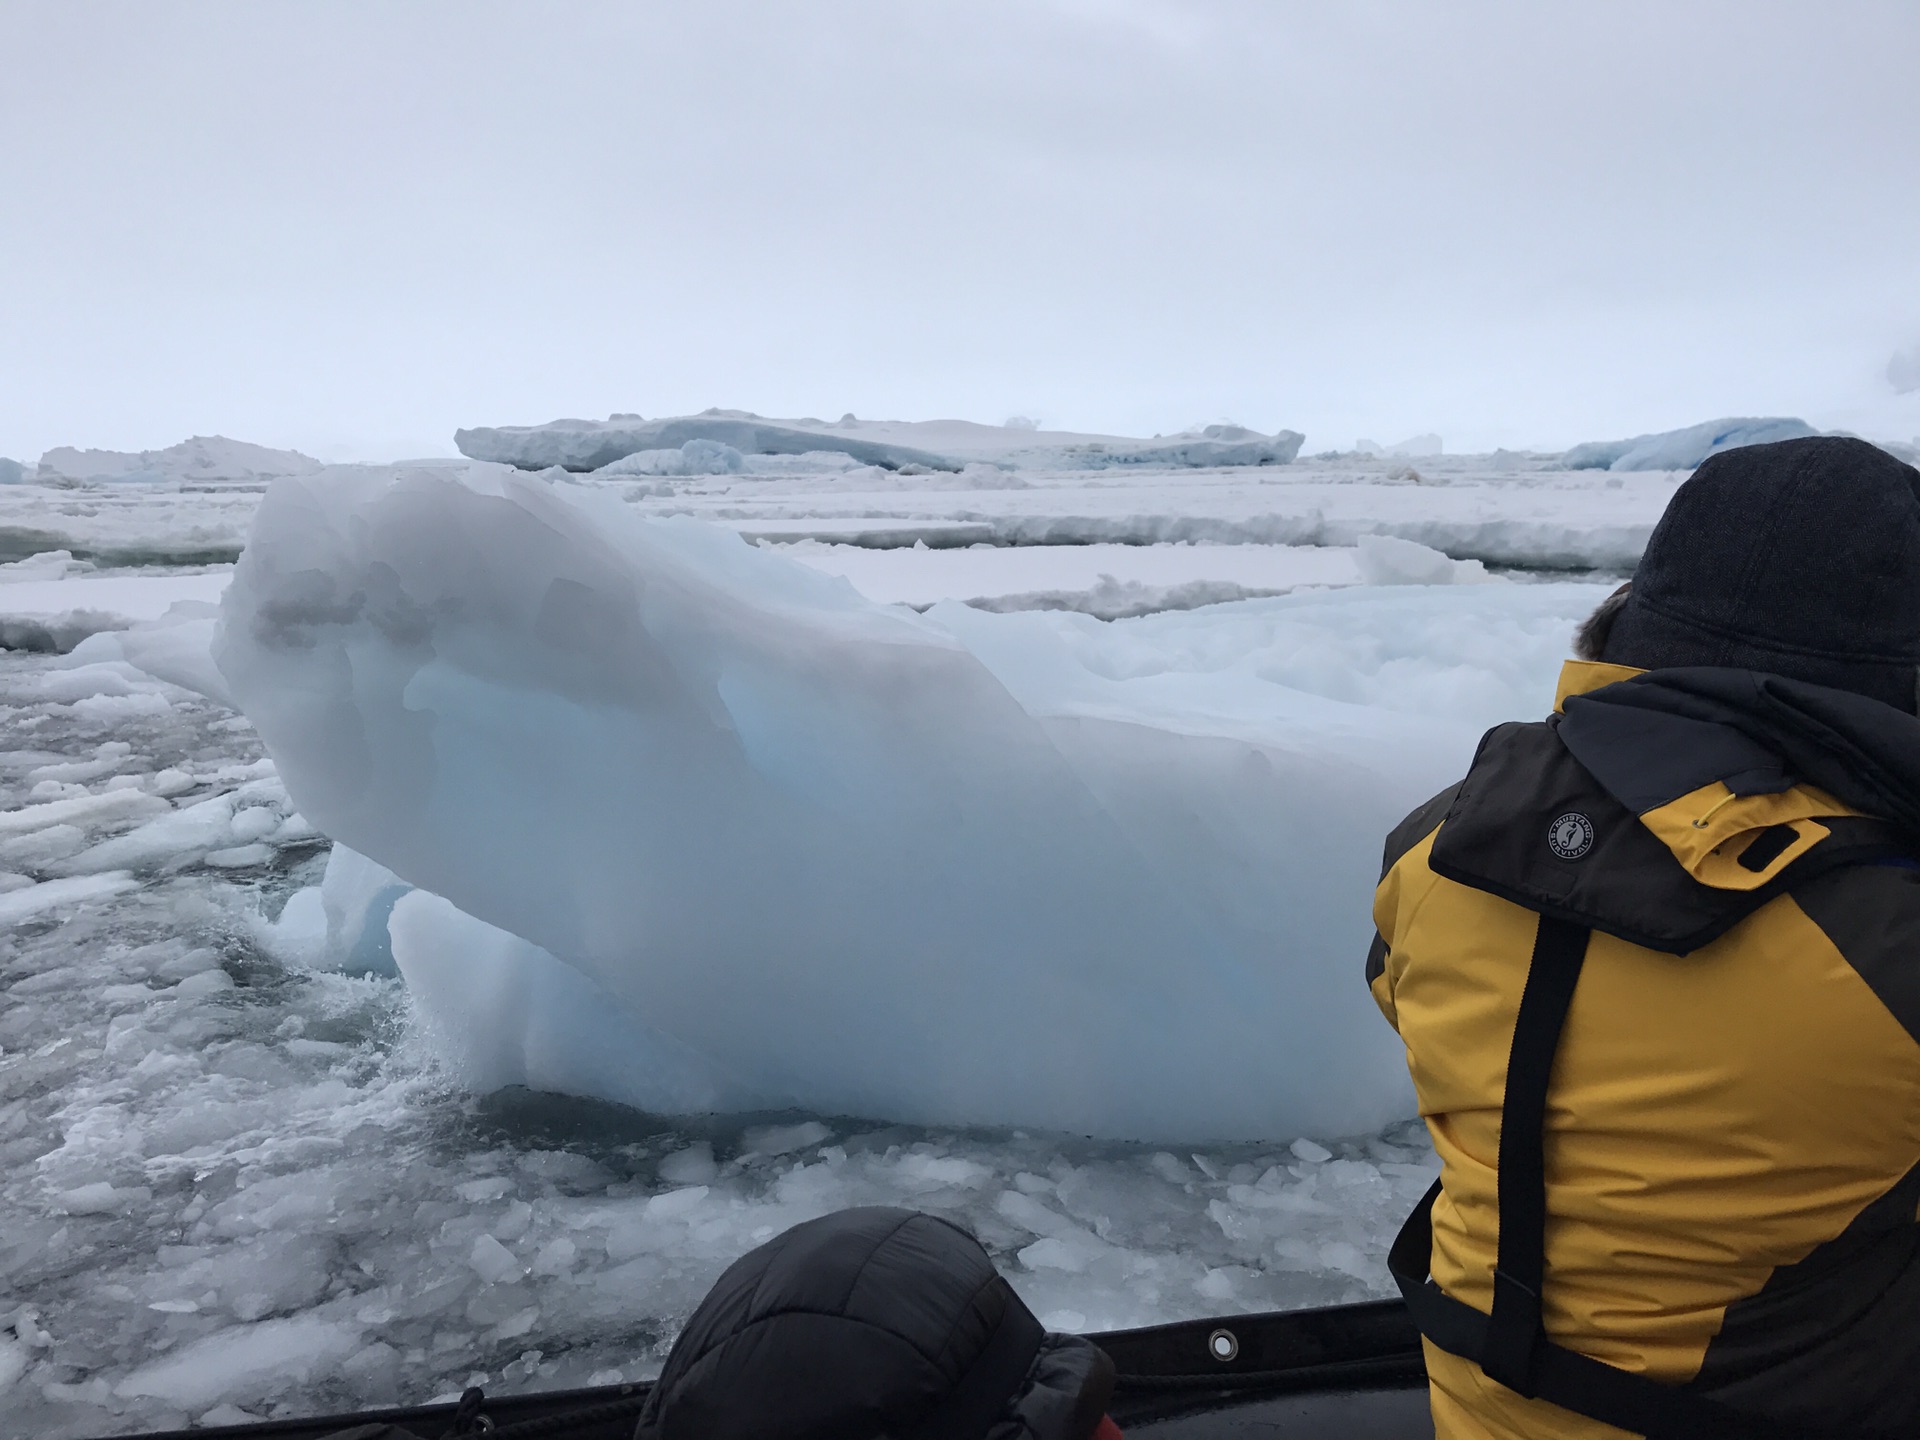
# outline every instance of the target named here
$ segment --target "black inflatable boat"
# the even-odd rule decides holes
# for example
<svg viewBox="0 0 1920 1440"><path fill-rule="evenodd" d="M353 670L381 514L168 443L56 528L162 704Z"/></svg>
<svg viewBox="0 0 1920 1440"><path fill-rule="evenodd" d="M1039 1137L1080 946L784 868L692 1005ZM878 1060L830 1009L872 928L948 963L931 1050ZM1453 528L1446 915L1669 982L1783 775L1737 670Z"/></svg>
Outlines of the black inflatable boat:
<svg viewBox="0 0 1920 1440"><path fill-rule="evenodd" d="M1091 1336L1114 1360L1119 1379L1110 1413L1131 1440L1423 1440L1432 1439L1419 1337L1401 1302L1393 1301L1183 1322ZM471 1390L456 1403L166 1433L146 1440L315 1440L362 1426L394 1424L425 1440L629 1440L647 1386L629 1385L495 1397Z"/></svg>

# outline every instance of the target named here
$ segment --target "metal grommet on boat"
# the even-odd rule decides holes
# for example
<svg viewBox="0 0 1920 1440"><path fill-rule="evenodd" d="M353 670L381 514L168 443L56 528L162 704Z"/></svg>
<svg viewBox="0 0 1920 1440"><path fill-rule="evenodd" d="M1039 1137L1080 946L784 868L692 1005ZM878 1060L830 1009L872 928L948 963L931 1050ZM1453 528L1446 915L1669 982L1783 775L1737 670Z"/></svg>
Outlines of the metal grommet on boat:
<svg viewBox="0 0 1920 1440"><path fill-rule="evenodd" d="M485 1394L479 1387L469 1387L461 1395L446 1434L453 1437L464 1437L489 1434L495 1430L495 1422L484 1412Z"/></svg>
<svg viewBox="0 0 1920 1440"><path fill-rule="evenodd" d="M1237 1336L1230 1330L1221 1328L1215 1330L1208 1336L1207 1343L1208 1352L1213 1359L1221 1363L1230 1363L1238 1357L1240 1348Z"/></svg>

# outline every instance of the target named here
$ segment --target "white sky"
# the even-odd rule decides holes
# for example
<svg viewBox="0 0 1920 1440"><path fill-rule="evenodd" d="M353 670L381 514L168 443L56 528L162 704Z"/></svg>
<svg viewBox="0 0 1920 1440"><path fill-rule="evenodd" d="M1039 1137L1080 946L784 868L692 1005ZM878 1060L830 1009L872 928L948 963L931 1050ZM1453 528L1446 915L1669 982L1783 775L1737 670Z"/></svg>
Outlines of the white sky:
<svg viewBox="0 0 1920 1440"><path fill-rule="evenodd" d="M774 415L1039 418L1049 425L1145 434L1217 419L1304 430L1309 451L1438 430L1452 449L1564 445L1736 414L1784 414L1900 439L1920 434L1920 392L1895 393L1888 360L1920 342L1920 5L1908 0L1293 3L1289 0L752 0L579 3L0 0L0 454L30 459L57 443L140 449L216 432L339 458L447 452L455 426L736 406Z"/></svg>

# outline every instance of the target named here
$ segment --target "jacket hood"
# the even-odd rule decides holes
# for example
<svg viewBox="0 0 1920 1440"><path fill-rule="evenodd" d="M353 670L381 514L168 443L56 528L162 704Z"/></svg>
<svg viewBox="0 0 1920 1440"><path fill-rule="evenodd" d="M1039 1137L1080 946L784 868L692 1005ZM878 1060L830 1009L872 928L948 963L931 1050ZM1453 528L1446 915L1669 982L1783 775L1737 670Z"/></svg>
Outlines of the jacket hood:
<svg viewBox="0 0 1920 1440"><path fill-rule="evenodd" d="M1905 855L1920 834L1920 720L1861 695L1754 671L1704 667L1636 673L1619 666L1575 664L1562 684L1562 711L1544 723L1512 723L1488 732L1435 837L1429 863L1442 876L1646 947L1682 955L1709 943L1776 895L1826 869Z"/></svg>
<svg viewBox="0 0 1920 1440"><path fill-rule="evenodd" d="M1871 816L1890 821L1909 836L1920 836L1920 719L1857 693L1749 670L1694 666L1648 672L1564 698L1558 738L1624 808L1636 814L1702 884L1754 889L1826 837L1826 817ZM1770 836L1771 854L1752 852L1762 836Z"/></svg>

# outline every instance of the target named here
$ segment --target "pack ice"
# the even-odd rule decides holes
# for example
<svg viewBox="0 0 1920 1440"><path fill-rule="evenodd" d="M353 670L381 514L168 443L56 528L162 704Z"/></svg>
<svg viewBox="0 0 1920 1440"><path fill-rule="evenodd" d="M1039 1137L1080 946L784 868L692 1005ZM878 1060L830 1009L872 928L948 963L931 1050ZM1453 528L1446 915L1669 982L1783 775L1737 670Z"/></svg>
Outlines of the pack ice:
<svg viewBox="0 0 1920 1440"><path fill-rule="evenodd" d="M947 603L921 614L864 600L848 584L691 519L647 520L614 496L492 465L461 469L340 469L282 482L268 494L224 604L214 655L304 816L376 868L361 890L394 895L380 868L424 891L393 906L392 953L424 1014L481 1083L526 1080L668 1112L788 1107L922 1123L1027 1125L1105 1137L1190 1139L1357 1133L1407 1113L1404 1066L1359 977L1381 837L1405 810L1454 776L1486 722L1547 705L1539 687L1594 586L1361 587L1113 624L1063 613L991 614Z"/></svg>

